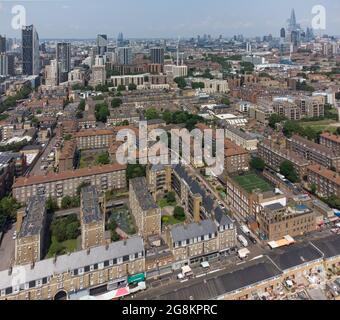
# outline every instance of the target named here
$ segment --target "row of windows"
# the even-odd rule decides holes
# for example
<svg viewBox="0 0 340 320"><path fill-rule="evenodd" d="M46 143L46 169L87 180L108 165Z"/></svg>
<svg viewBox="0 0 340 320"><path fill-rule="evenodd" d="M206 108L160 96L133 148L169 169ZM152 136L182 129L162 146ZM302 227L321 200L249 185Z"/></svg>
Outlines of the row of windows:
<svg viewBox="0 0 340 320"><path fill-rule="evenodd" d="M124 263L124 262L133 261L139 258L143 257L143 252L139 252L141 253L136 253L131 255L127 255L121 258L109 260L107 260L102 263L97 263L93 265L86 266L82 268L75 269L70 271L71 276L83 275L86 273L95 271L96 270L101 270L105 268L110 267ZM44 277L46 278L31 281L22 285L14 287L9 287L5 289L1 290L1 296L9 295L13 293L17 293L21 290L26 290L34 288L38 288L48 283L51 279L51 277ZM62 277L62 275L58 275L58 277Z"/></svg>

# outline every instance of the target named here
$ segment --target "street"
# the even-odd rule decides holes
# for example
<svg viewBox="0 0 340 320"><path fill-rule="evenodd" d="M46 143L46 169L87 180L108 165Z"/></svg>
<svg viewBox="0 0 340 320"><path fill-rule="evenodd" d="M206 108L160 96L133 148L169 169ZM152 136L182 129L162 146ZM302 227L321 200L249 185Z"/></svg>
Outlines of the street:
<svg viewBox="0 0 340 320"><path fill-rule="evenodd" d="M29 173L30 175L39 176L44 175L46 171L41 169L41 167L43 164L43 158L45 161L48 156L53 150L57 141L57 137L55 135L49 142L42 154L40 156L36 163Z"/></svg>
<svg viewBox="0 0 340 320"><path fill-rule="evenodd" d="M7 270L10 266L12 261L13 261L15 253L15 240L12 239L14 231L15 231L15 224L13 224L4 235L0 248L0 271Z"/></svg>

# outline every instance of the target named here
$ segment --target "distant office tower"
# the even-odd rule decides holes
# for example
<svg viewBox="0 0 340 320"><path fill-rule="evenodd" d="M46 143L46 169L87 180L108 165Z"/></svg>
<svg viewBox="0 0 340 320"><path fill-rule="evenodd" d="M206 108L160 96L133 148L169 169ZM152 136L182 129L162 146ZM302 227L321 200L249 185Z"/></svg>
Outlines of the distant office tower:
<svg viewBox="0 0 340 320"><path fill-rule="evenodd" d="M164 64L164 49L160 47L154 47L156 48L151 48L150 52L151 54L151 60L152 64Z"/></svg>
<svg viewBox="0 0 340 320"><path fill-rule="evenodd" d="M7 76L8 74L8 59L6 54L4 53L0 53L0 76Z"/></svg>
<svg viewBox="0 0 340 320"><path fill-rule="evenodd" d="M286 32L285 28L282 28L280 31L280 37L283 39L287 38L286 37Z"/></svg>
<svg viewBox="0 0 340 320"><path fill-rule="evenodd" d="M25 26L22 31L22 54L23 64L22 73L25 75L38 75L40 71L40 66L39 43L39 38L35 28L32 24L29 26Z"/></svg>
<svg viewBox="0 0 340 320"><path fill-rule="evenodd" d="M46 43L44 42L40 44L40 51L45 54L47 52L46 49Z"/></svg>
<svg viewBox="0 0 340 320"><path fill-rule="evenodd" d="M295 46L297 46L299 42L299 35L298 31L292 31L291 34L291 43Z"/></svg>
<svg viewBox="0 0 340 320"><path fill-rule="evenodd" d="M119 33L119 34L117 38L117 47L123 47L124 45L124 40L123 33Z"/></svg>
<svg viewBox="0 0 340 320"><path fill-rule="evenodd" d="M246 51L247 53L251 53L252 51L252 46L250 42L247 42L246 45Z"/></svg>
<svg viewBox="0 0 340 320"><path fill-rule="evenodd" d="M105 54L107 51L108 40L107 35L98 35L97 38L97 51L98 55L105 55Z"/></svg>
<svg viewBox="0 0 340 320"><path fill-rule="evenodd" d="M57 46L56 59L60 66L59 75L59 83L67 82L68 78L68 74L71 70L71 45L72 44L63 42L64 43L57 43Z"/></svg>
<svg viewBox="0 0 340 320"><path fill-rule="evenodd" d="M7 59L8 75L11 76L15 76L15 56L12 54L7 54Z"/></svg>
<svg viewBox="0 0 340 320"><path fill-rule="evenodd" d="M131 65L132 63L132 48L128 47L121 47L119 48L118 49L118 55L119 63L122 65Z"/></svg>
<svg viewBox="0 0 340 320"><path fill-rule="evenodd" d="M0 54L2 53L6 53L6 38L5 36L1 36L0 34Z"/></svg>

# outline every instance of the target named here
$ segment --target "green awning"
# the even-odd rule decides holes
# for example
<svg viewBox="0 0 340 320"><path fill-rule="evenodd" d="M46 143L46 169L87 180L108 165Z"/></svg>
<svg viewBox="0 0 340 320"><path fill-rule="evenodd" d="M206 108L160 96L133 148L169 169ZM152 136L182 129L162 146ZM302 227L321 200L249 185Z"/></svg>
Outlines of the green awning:
<svg viewBox="0 0 340 320"><path fill-rule="evenodd" d="M135 275L131 276L128 276L128 284L135 283L144 282L145 280L145 274L143 273Z"/></svg>

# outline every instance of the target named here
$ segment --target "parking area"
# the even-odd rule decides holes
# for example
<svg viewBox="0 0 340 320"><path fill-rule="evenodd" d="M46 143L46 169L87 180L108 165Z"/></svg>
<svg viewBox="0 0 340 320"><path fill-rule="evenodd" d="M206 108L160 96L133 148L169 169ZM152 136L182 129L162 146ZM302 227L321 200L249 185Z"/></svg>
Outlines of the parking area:
<svg viewBox="0 0 340 320"><path fill-rule="evenodd" d="M14 258L15 250L15 240L13 240L13 236L15 229L15 225L12 225L4 235L0 248L0 272L9 268Z"/></svg>

